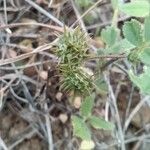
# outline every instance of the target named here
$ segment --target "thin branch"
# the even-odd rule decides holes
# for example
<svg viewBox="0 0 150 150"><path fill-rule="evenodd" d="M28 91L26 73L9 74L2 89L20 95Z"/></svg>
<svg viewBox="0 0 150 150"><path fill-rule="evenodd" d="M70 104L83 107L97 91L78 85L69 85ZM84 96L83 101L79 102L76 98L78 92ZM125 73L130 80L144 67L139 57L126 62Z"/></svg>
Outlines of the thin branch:
<svg viewBox="0 0 150 150"><path fill-rule="evenodd" d="M76 15L78 21L83 31L84 31L86 36L88 36L88 34L85 26L84 21L83 21L81 16L80 13L76 7L75 2L72 0L71 0L72 6Z"/></svg>
<svg viewBox="0 0 150 150"><path fill-rule="evenodd" d="M143 100L140 101L130 114L128 118L125 123L124 130L125 131L126 131L132 119L135 115L140 109L146 101L150 100L150 96L146 96Z"/></svg>
<svg viewBox="0 0 150 150"><path fill-rule="evenodd" d="M114 93L108 77L106 75L104 76L106 81L108 85L110 99L111 99L114 106L115 111L115 115L116 121L118 128L118 130L119 134L118 132L119 139L118 140L119 142L117 143L120 143L121 147L122 150L125 150L125 147L124 134L122 130L121 122L119 114L119 110L118 109L116 100L115 95Z"/></svg>
<svg viewBox="0 0 150 150"><path fill-rule="evenodd" d="M73 23L71 27L72 27L77 23L85 16L93 9L100 3L104 0L99 0L95 3L93 4L95 5L93 5L85 12L79 17L81 18L79 18Z"/></svg>
<svg viewBox="0 0 150 150"><path fill-rule="evenodd" d="M63 29L65 28L61 27L52 25L49 25L41 23L11 23L13 24L1 25L0 26L0 30L4 29L17 27L24 26L32 26L30 25L45 27L59 32L63 32L64 30Z"/></svg>
<svg viewBox="0 0 150 150"><path fill-rule="evenodd" d="M7 146L6 145L0 136L0 148L3 148L4 150L8 150Z"/></svg>
<svg viewBox="0 0 150 150"><path fill-rule="evenodd" d="M38 66L49 63L50 62L52 61L50 60L46 60L48 61L44 61L42 62L40 61L28 64L24 65L16 66L16 69L23 69L35 66ZM8 67L6 66L2 67L4 66L0 67L1 70L14 70L14 68L12 67Z"/></svg>
<svg viewBox="0 0 150 150"><path fill-rule="evenodd" d="M130 95L129 96L127 108L125 114L125 123L127 119L128 118L131 106L132 102L133 95L134 91L134 86L132 84ZM125 126L124 128L124 133L125 131Z"/></svg>
<svg viewBox="0 0 150 150"><path fill-rule="evenodd" d="M46 113L45 116L46 123L47 133L49 146L49 150L53 150L54 149L53 146L53 140L52 136L51 125L49 115L49 113ZM45 104L45 110L49 109L48 108L47 104Z"/></svg>
<svg viewBox="0 0 150 150"><path fill-rule="evenodd" d="M134 142L139 141L150 138L150 134L145 135L147 134L136 137L135 136L125 140L125 144L128 144ZM107 146L102 146L101 144L97 143L97 148L99 148L103 150L107 150L112 148L110 147L113 147L119 144L119 143L114 141L113 143Z"/></svg>
<svg viewBox="0 0 150 150"><path fill-rule="evenodd" d="M65 26L63 25L65 24L60 21L55 17L41 7L32 1L30 0L25 0L26 2L36 9L41 13L48 17L49 18L62 27Z"/></svg>
<svg viewBox="0 0 150 150"><path fill-rule="evenodd" d="M35 49L31 52L17 56L13 58L3 59L5 60L0 60L0 66L8 64L22 60L28 58L34 54L35 54L42 51L49 49L53 46L54 43L56 43L57 39L55 40L51 43L40 46L39 47Z"/></svg>
<svg viewBox="0 0 150 150"><path fill-rule="evenodd" d="M97 28L101 28L111 24L113 22L111 21L107 21L103 23L99 23L92 25L90 25L86 27L87 29L88 30L89 30ZM124 17L122 17L118 19L118 22L124 21L131 18L132 17L126 16Z"/></svg>

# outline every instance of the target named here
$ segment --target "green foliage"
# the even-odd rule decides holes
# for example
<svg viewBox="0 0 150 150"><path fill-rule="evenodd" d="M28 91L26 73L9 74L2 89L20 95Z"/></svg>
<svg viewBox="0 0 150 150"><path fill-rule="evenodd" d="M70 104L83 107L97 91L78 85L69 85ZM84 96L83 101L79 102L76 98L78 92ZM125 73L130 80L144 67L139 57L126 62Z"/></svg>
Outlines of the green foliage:
<svg viewBox="0 0 150 150"><path fill-rule="evenodd" d="M144 25L144 31L143 35L144 37L144 41L146 44L144 45L146 45L143 50L140 56L141 61L145 64L148 65L150 65L150 60L149 62L150 58L150 32L149 28L150 24L150 16L149 16L145 18Z"/></svg>
<svg viewBox="0 0 150 150"><path fill-rule="evenodd" d="M106 28L102 30L101 35L101 36L103 40L107 45L108 47L114 45L116 42L118 35L118 30L114 27L109 26L107 27Z"/></svg>
<svg viewBox="0 0 150 150"><path fill-rule="evenodd" d="M125 13L130 16L139 17L146 17L149 13L149 4L147 0L133 0L133 1L129 3L121 4L119 6L120 11L124 12Z"/></svg>
<svg viewBox="0 0 150 150"><path fill-rule="evenodd" d="M66 30L63 35L59 38L58 45L56 49L56 53L60 60L58 66L61 76L61 88L67 91L74 91L85 97L83 101L78 115L73 115L72 117L73 131L74 135L82 139L81 147L79 148L84 149L87 145L87 149L93 147L91 132L91 127L97 129L110 130L114 130L114 124L106 121L102 118L97 117L92 114L92 110L94 106L94 95L88 96L84 96L88 94L92 91L94 84L96 89L104 93L107 93L107 86L105 82L103 82L102 78L98 78L94 83L89 74L83 69L85 61L88 59L88 46L85 35L78 27L74 30L68 31ZM146 17L143 24L137 20L133 19L125 22L121 30L119 30L115 24L113 24L104 28L101 33L101 37L105 44L105 48L98 51L97 56L112 54L118 55L122 54L126 54L126 59L127 57L131 66L131 70L128 72L131 81L139 88L141 92L146 94L150 94L150 28L149 30L150 25L149 6L150 8L149 2L145 0L140 1L136 0L129 3L122 4L117 0L111 0L114 9L117 17L118 13L118 7L122 11L128 15L136 17ZM90 0L86 0L82 1L75 1L82 7L89 6L91 2ZM140 74L135 74L137 66L142 63L144 67L144 71ZM107 61L97 61L97 66L100 68ZM123 37L119 34L123 34Z"/></svg>
<svg viewBox="0 0 150 150"><path fill-rule="evenodd" d="M109 53L114 54L119 53L117 54L121 53L125 53L128 54L130 51L131 50L135 48L135 47L136 46L131 43L126 39L123 39L121 40L110 47L105 50L105 53Z"/></svg>
<svg viewBox="0 0 150 150"><path fill-rule="evenodd" d="M80 117L78 116L73 116L72 120L73 124L73 132L75 136L76 134L76 136L81 138L83 140L91 140L91 136L89 127L87 126L91 126L96 129L112 130L114 129L114 125L112 123L108 122L101 118L95 117L97 116L92 115L92 111L94 100L94 95L93 95L86 97L83 102L81 106L80 113ZM87 133L84 132L88 131L87 132Z"/></svg>
<svg viewBox="0 0 150 150"><path fill-rule="evenodd" d="M124 39L120 39L119 30L117 28L113 27L110 27L110 26L102 30L101 35L101 36L103 40L106 44L106 47L103 51L103 53L107 54L111 54L109 53L114 54L125 53L129 53L131 49L135 48L135 44L134 46L129 40L127 40L130 39L130 35L127 35L127 37ZM131 32L130 34L132 34L132 30ZM129 39L125 39L127 38L128 38ZM126 30L125 32L127 32ZM128 34L130 33L126 33Z"/></svg>
<svg viewBox="0 0 150 150"><path fill-rule="evenodd" d="M86 97L82 103L80 111L82 117L84 117L86 119L91 116L92 110L94 103L94 95L92 95L87 97Z"/></svg>
<svg viewBox="0 0 150 150"><path fill-rule="evenodd" d="M76 116L72 116L73 131L73 134L78 137L79 137L84 140L90 140L91 138L91 134L89 129L86 124L82 118Z"/></svg>
<svg viewBox="0 0 150 150"><path fill-rule="evenodd" d="M123 33L125 38L134 45L137 46L141 45L143 41L141 31L142 33L141 29L141 25L137 20L133 20L132 18L132 20L125 23L123 27Z"/></svg>
<svg viewBox="0 0 150 150"><path fill-rule="evenodd" d="M150 94L150 68L149 67L145 67L144 69L144 73L143 73L139 75L135 75L132 70L131 72L130 70L129 74L130 78L133 82L134 84L140 88L141 92L145 93L146 94Z"/></svg>
<svg viewBox="0 0 150 150"><path fill-rule="evenodd" d="M145 18L144 25L144 39L146 42L150 42L150 17L149 16Z"/></svg>
<svg viewBox="0 0 150 150"><path fill-rule="evenodd" d="M141 62L148 66L150 65L150 32L149 28L150 22L150 17L146 17L144 23L144 30L142 30L142 26L141 23L135 20L132 20L125 23L123 27L123 33L126 39L130 42L136 46L133 50L131 50L128 56L128 60L129 59L131 63L138 64ZM142 93L150 94L150 89L149 85L150 81L149 75L150 71L149 69L146 69L143 74L137 75L133 74L133 73L131 70L129 74L131 81L137 86L138 86Z"/></svg>
<svg viewBox="0 0 150 150"><path fill-rule="evenodd" d="M145 65L150 66L150 47L146 48L145 48L139 57L140 57L140 59Z"/></svg>
<svg viewBox="0 0 150 150"><path fill-rule="evenodd" d="M148 17L145 18L144 27L144 31L142 30L142 26L140 22L136 20L132 20L125 23L123 27L123 33L125 38L130 42L135 45L135 47L131 47L130 51L132 48L133 50L129 52L128 59L130 61L135 64L142 62L145 64L149 65L150 51L149 53L150 47L149 49L150 33L149 28L150 22L150 18Z"/></svg>
<svg viewBox="0 0 150 150"><path fill-rule="evenodd" d="M121 12L122 11L128 15L130 16L139 17L145 17L144 24L135 19L131 19L130 21L126 21L123 26L122 30L119 32L123 33L124 38L122 38L119 35L118 27L117 29L115 26L107 27L101 31L101 36L103 40L106 44L106 48L102 50L102 54L118 54L125 53L131 65L135 69L142 62L145 68L145 66L149 67L150 65L150 18L149 14L150 6L150 1L148 0L136 0L129 3L120 3L116 0L111 0L114 10L118 9L118 5ZM149 74L149 69L143 73L139 75L133 74L133 72L129 73L130 78L133 83L140 88L141 92L145 93L150 94L148 85L149 83L149 77L148 72Z"/></svg>
<svg viewBox="0 0 150 150"><path fill-rule="evenodd" d="M91 116L89 120L89 122L92 126L93 128L98 129L109 130L113 130L114 128L114 124L111 123L106 121L103 119L95 116Z"/></svg>

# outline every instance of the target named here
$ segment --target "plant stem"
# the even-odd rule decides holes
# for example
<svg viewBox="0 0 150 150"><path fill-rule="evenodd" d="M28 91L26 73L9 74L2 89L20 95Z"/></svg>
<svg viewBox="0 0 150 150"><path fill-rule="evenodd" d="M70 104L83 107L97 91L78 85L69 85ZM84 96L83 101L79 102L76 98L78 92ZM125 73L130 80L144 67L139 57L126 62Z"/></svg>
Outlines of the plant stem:
<svg viewBox="0 0 150 150"><path fill-rule="evenodd" d="M127 56L123 54L118 55L120 54L116 55L107 55L93 56L87 55L87 59L99 59L108 58L112 58L117 59L118 57L118 59L122 58L126 58Z"/></svg>

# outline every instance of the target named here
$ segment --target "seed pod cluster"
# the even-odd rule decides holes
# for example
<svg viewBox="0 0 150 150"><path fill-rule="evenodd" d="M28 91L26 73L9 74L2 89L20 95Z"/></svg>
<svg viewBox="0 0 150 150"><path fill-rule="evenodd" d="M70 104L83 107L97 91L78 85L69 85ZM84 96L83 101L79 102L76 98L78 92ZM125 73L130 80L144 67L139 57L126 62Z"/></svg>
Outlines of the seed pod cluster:
<svg viewBox="0 0 150 150"><path fill-rule="evenodd" d="M81 94L88 92L89 92L92 87L92 83L89 74L85 72L82 68L85 62L85 59L87 59L87 55L88 45L86 41L86 37L84 33L78 28L74 29L76 30L70 31L65 30L64 34L59 39L56 51L57 56L60 58L59 68L61 76L62 76L61 84L61 88L66 91L72 91L77 92Z"/></svg>

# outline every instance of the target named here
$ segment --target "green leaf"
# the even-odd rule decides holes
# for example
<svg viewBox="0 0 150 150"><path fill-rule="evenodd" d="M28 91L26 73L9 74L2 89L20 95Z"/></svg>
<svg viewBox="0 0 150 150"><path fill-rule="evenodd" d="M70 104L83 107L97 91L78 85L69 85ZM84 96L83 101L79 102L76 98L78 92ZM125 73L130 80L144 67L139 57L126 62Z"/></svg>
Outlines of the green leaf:
<svg viewBox="0 0 150 150"><path fill-rule="evenodd" d="M122 40L118 42L120 44L121 50L118 52L122 53L126 53L131 52L129 51L135 48L135 46L126 39L122 39Z"/></svg>
<svg viewBox="0 0 150 150"><path fill-rule="evenodd" d="M132 19L131 21L126 22L123 26L123 33L126 39L134 45L137 46L141 45L142 41L143 43L142 37L143 39L141 32L142 32L141 30L141 26L140 22L139 22L136 20Z"/></svg>
<svg viewBox="0 0 150 150"><path fill-rule="evenodd" d="M93 127L93 128L98 129L109 130L113 130L114 128L114 124L113 124L110 122L104 120L104 119L96 117L97 116L91 116L89 121L90 123Z"/></svg>
<svg viewBox="0 0 150 150"><path fill-rule="evenodd" d="M95 95L92 95L87 97L83 100L80 111L81 112L81 116L87 118L90 116L91 116L92 109L94 104L94 99Z"/></svg>
<svg viewBox="0 0 150 150"><path fill-rule="evenodd" d="M94 148L95 147L95 143L91 140L87 141L88 140L84 140L81 142L80 149L81 150L90 150Z"/></svg>
<svg viewBox="0 0 150 150"><path fill-rule="evenodd" d="M138 75L136 75L131 71L129 71L129 76L132 82L138 87L140 88L138 89L140 89L142 93L146 94L150 94L150 68L146 67L144 68L144 72L141 74L137 76Z"/></svg>
<svg viewBox="0 0 150 150"><path fill-rule="evenodd" d="M125 13L130 16L140 17L144 17L148 15L149 13L149 4L147 0L138 0L140 1L135 0L129 3L121 4L119 5L120 11L124 12Z"/></svg>
<svg viewBox="0 0 150 150"><path fill-rule="evenodd" d="M109 54L107 53L115 54L124 53L128 54L130 51L131 50L135 48L135 46L126 39L123 39L121 40L111 47L105 50L106 53Z"/></svg>
<svg viewBox="0 0 150 150"><path fill-rule="evenodd" d="M140 56L140 60L146 65L150 65L150 48L148 48L144 49L144 50L141 54Z"/></svg>
<svg viewBox="0 0 150 150"><path fill-rule="evenodd" d="M102 30L101 35L102 38L105 43L109 46L114 45L117 39L118 35L118 30L114 27L109 26L107 27L106 28Z"/></svg>
<svg viewBox="0 0 150 150"><path fill-rule="evenodd" d="M78 137L82 139L83 140L91 140L91 134L89 129L83 120L83 119L80 118L76 116L73 116L72 118L73 130L73 134Z"/></svg>
<svg viewBox="0 0 150 150"><path fill-rule="evenodd" d="M144 23L144 39L146 42L150 42L150 17L146 17Z"/></svg>

